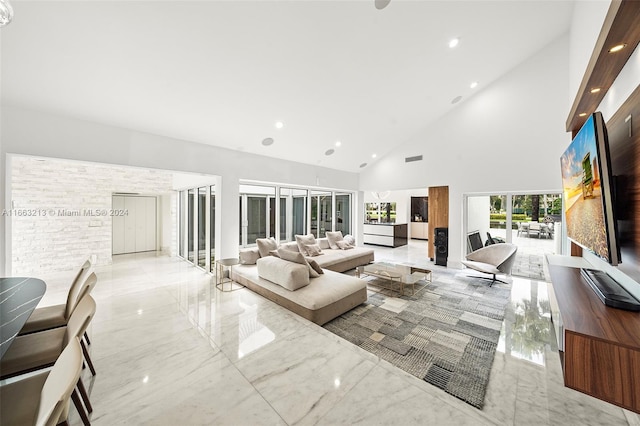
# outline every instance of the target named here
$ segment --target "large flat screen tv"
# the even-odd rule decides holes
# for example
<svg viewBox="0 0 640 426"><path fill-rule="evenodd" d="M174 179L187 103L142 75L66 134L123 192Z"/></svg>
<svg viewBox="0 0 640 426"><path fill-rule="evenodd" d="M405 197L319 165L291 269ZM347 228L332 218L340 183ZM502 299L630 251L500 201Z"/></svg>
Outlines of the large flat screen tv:
<svg viewBox="0 0 640 426"><path fill-rule="evenodd" d="M614 190L606 127L601 112L596 112L589 117L574 138L561 158L561 165L563 184L563 192L567 234L568 238L613 265L617 265L621 261L617 238L617 228L613 202Z"/></svg>

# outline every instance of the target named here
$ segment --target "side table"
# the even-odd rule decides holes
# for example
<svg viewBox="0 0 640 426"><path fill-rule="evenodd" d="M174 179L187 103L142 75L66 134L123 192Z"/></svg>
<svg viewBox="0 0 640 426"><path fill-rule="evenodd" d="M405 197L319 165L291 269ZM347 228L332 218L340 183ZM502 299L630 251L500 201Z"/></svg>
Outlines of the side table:
<svg viewBox="0 0 640 426"><path fill-rule="evenodd" d="M232 269L234 265L240 264L239 258L227 258L225 259L220 259L216 260L216 288L222 291L227 291L227 292L243 288L245 287L232 281ZM228 267L229 274L229 278L225 279L224 275L225 267ZM229 283L229 289L225 290L224 285L225 283Z"/></svg>

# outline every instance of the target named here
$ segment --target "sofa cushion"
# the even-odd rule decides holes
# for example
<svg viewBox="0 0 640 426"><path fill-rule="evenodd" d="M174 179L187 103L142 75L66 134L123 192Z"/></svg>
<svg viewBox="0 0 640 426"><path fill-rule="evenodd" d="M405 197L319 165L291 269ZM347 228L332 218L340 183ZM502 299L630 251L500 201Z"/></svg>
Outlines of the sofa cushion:
<svg viewBox="0 0 640 426"><path fill-rule="evenodd" d="M256 239L257 246L261 257L266 257L270 255L269 252L272 250L276 250L278 247L276 240L273 238L266 238L262 239Z"/></svg>
<svg viewBox="0 0 640 426"><path fill-rule="evenodd" d="M301 253L293 252L283 248L278 249L278 253L281 259L292 262L298 263L304 265L308 268L308 273L309 277L314 278L319 277L319 275L309 264L305 258Z"/></svg>
<svg viewBox="0 0 640 426"><path fill-rule="evenodd" d="M284 248L291 251L295 252L299 252L299 250L297 242L293 241L293 242L282 243L280 244L280 248Z"/></svg>
<svg viewBox="0 0 640 426"><path fill-rule="evenodd" d="M308 255L305 245L313 245L317 244L317 243L313 234L309 234L307 235L295 235L296 242L298 246L299 251L304 255Z"/></svg>
<svg viewBox="0 0 640 426"><path fill-rule="evenodd" d="M316 240L322 250L327 250L331 248L328 241L326 237L322 238L319 238Z"/></svg>
<svg viewBox="0 0 640 426"><path fill-rule="evenodd" d="M343 236L341 231L337 231L335 232L326 232L326 236L330 247L332 249L337 249L338 247L337 242L343 240Z"/></svg>
<svg viewBox="0 0 640 426"><path fill-rule="evenodd" d="M252 247L254 248L249 248L240 250L239 255L240 264L247 265L252 265L256 264L256 262L260 257L259 251L257 247Z"/></svg>
<svg viewBox="0 0 640 426"><path fill-rule="evenodd" d="M256 263L259 276L288 290L293 291L308 285L310 283L309 274L309 266L289 261L273 256L268 256L259 259Z"/></svg>
<svg viewBox="0 0 640 426"><path fill-rule="evenodd" d="M352 235L348 234L344 236L343 240L349 244L353 246L355 246L355 237Z"/></svg>

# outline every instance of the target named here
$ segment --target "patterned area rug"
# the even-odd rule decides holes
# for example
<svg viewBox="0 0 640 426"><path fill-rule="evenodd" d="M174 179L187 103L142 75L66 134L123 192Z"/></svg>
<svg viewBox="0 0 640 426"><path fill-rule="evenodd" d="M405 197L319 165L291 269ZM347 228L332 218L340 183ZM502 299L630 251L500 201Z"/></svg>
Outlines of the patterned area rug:
<svg viewBox="0 0 640 426"><path fill-rule="evenodd" d="M326 324L326 329L359 346L415 376L442 389L475 407L482 408L495 352L499 337L506 305L510 296L510 285L496 283L490 288L487 281L469 277L464 274L442 270L434 271L432 283L419 282L416 286L414 295L398 297L376 278L368 278L369 296L367 302Z"/></svg>

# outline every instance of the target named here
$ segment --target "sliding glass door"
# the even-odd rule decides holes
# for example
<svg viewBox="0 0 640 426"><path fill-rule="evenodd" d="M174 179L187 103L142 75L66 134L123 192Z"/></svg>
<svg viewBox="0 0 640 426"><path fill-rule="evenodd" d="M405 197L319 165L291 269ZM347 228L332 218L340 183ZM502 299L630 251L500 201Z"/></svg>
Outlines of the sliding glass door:
<svg viewBox="0 0 640 426"><path fill-rule="evenodd" d="M311 233L317 238L321 238L326 236L326 232L333 229L332 192L311 191Z"/></svg>
<svg viewBox="0 0 640 426"><path fill-rule="evenodd" d="M341 194L337 193L335 197L336 201L336 218L335 231L341 231L343 235L351 234L351 194Z"/></svg>

